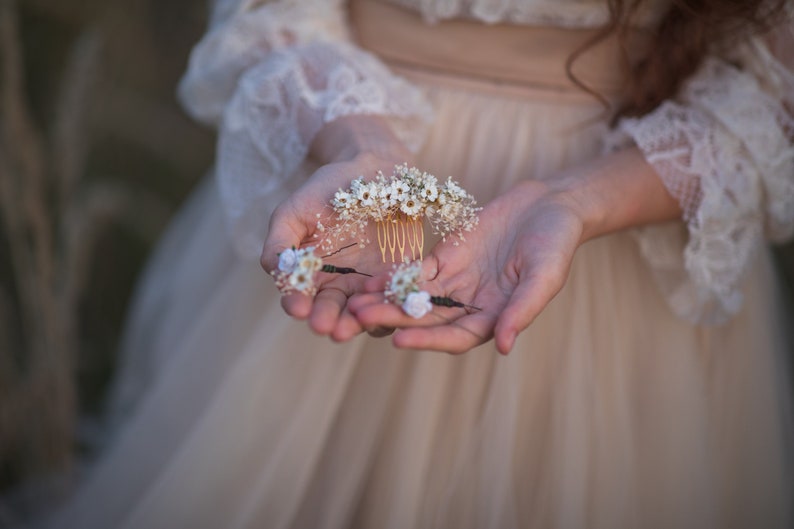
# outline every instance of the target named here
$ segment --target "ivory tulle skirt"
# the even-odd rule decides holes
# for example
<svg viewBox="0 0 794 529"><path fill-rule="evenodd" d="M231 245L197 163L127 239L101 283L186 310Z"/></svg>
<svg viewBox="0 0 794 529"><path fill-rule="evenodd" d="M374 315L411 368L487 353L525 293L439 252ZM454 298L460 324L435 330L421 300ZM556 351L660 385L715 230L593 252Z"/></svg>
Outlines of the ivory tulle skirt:
<svg viewBox="0 0 794 529"><path fill-rule="evenodd" d="M238 261L227 242L215 187L209 181L198 189L163 241L139 289L125 344L125 364L116 387L116 403L136 402L135 410L119 429L116 441L53 525L74 529L241 528L628 528L784 528L791 522L791 418L785 348L774 273L768 255L760 255L747 281L743 311L724 327L700 328L677 319L667 307L630 233L591 240L578 251L566 286L528 330L520 335L512 355L501 357L490 342L461 356L393 349L388 340L361 336L346 345L316 337L281 311L278 292L256 262ZM598 155L600 127L591 124L603 109L589 97L493 87L421 76L437 111L436 123L416 165L443 178L451 174L484 203L522 178L551 178L558 169Z"/></svg>

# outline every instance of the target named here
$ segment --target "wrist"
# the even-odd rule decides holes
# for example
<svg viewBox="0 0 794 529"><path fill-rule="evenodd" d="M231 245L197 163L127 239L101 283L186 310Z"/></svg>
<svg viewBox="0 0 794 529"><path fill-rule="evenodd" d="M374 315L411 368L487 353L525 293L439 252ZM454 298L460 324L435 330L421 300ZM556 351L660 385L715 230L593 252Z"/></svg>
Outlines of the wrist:
<svg viewBox="0 0 794 529"><path fill-rule="evenodd" d="M549 200L568 209L579 220L582 229L579 244L583 243L604 233L606 224L606 201L601 197L597 197L583 175L570 172L556 178L550 183L547 195Z"/></svg>
<svg viewBox="0 0 794 529"><path fill-rule="evenodd" d="M551 181L549 193L552 199L566 205L581 219L583 228L581 242L620 230L647 224L678 219L682 216L679 204L668 192L659 176L637 148L630 148L603 157L567 171Z"/></svg>

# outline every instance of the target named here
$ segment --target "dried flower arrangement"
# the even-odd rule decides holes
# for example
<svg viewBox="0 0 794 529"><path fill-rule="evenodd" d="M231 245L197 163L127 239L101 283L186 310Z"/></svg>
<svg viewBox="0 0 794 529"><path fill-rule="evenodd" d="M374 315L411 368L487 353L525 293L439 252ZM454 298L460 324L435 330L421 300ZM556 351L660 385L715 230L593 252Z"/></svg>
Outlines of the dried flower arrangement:
<svg viewBox="0 0 794 529"><path fill-rule="evenodd" d="M386 302L398 304L406 314L414 318L418 319L432 311L433 305L440 306L464 308L468 310L482 310L477 307L465 304L452 298L444 296L432 296L426 291L420 289L421 261L407 261L399 265L395 265L388 283L384 292Z"/></svg>
<svg viewBox="0 0 794 529"><path fill-rule="evenodd" d="M323 257L315 255L315 246L300 248L293 247L278 254L279 259L278 268L270 274L275 278L276 285L282 293L298 292L310 295L316 295L315 274L319 272L342 274L356 274L371 277L371 275L348 267L339 267L327 263L323 264L323 259L335 254L351 246L351 244Z"/></svg>
<svg viewBox="0 0 794 529"><path fill-rule="evenodd" d="M370 221L376 222L378 242L383 262L389 257L392 262L400 262L407 257L421 260L424 247L423 219L427 218L435 234L440 235L445 241L448 236L458 237L454 244L459 244L459 240L465 240L465 233L473 230L478 223L478 209L475 198L449 177L446 182L439 183L436 177L404 163L395 167L393 174L387 177L380 171L373 181L367 182L361 176L354 180L347 190L338 189L331 202L336 219L336 224L326 226L318 220L317 229L324 234L322 248L328 249L345 240L347 236L357 239L361 246L371 241L363 234Z"/></svg>

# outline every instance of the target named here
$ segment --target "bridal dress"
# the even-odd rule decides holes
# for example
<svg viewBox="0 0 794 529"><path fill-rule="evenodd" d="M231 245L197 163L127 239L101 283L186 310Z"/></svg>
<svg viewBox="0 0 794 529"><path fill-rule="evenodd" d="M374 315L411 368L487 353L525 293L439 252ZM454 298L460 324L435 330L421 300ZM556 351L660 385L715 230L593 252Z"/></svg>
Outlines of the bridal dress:
<svg viewBox="0 0 794 529"><path fill-rule="evenodd" d="M214 5L209 30L193 51L179 94L189 113L219 128L217 167L179 214L149 265L132 311L114 401L116 410L130 410L108 451L52 522L53 527L82 529L493 528L783 528L791 525L792 425L785 309L766 242L790 237L794 224L794 77L761 40L745 40L709 57L675 97L645 116L605 126L603 105L568 79L563 64L609 16L601 0L313 0L220 0ZM524 178L551 179L560 169L636 143L683 206L685 220L598 238L578 249L566 286L503 358L489 342L461 356L394 349L387 339L362 335L343 345L316 336L281 311L277 289L257 261L271 212L313 169L306 147L323 124L347 114L382 114L416 155L415 165L443 179L452 175L483 204ZM579 80L612 102L620 99L623 60L619 45L611 37L581 55L572 68ZM636 53L669 4L663 0L643 4L635 19Z"/></svg>

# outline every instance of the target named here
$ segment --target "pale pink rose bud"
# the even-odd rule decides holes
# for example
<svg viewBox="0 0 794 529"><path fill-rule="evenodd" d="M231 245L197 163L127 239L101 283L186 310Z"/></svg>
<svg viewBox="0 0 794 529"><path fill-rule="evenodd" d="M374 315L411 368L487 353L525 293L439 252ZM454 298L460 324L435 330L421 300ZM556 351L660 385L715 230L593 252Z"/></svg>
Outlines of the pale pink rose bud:
<svg viewBox="0 0 794 529"><path fill-rule="evenodd" d="M408 294L402 305L402 308L405 313L414 318L419 319L432 310L433 307L430 301L430 294L424 290L419 292L412 292Z"/></svg>
<svg viewBox="0 0 794 529"><path fill-rule="evenodd" d="M294 270L298 262L298 258L296 250L292 249L286 249L279 254L279 258L278 267L279 271L289 274Z"/></svg>

